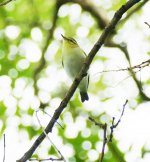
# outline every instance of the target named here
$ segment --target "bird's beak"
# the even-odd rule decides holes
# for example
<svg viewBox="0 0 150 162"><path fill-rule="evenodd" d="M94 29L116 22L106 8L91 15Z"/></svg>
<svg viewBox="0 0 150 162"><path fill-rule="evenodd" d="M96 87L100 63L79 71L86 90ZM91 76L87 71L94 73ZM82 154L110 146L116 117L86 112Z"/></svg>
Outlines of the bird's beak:
<svg viewBox="0 0 150 162"><path fill-rule="evenodd" d="M62 34L60 35L64 38L63 39L67 40L67 38L63 35Z"/></svg>

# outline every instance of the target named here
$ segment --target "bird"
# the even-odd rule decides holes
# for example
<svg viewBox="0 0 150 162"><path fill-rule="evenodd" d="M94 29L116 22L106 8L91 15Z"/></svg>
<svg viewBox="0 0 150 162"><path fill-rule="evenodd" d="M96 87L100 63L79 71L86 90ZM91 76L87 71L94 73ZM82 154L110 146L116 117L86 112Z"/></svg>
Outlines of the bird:
<svg viewBox="0 0 150 162"><path fill-rule="evenodd" d="M63 38L62 53L62 64L66 72L71 79L74 80L78 73L79 73L86 58L87 57L85 53L79 46L77 42L74 38L68 37L65 36L61 34L62 38ZM87 74L81 81L78 87L80 91L81 101L83 102L90 99L87 92L89 83L89 75Z"/></svg>

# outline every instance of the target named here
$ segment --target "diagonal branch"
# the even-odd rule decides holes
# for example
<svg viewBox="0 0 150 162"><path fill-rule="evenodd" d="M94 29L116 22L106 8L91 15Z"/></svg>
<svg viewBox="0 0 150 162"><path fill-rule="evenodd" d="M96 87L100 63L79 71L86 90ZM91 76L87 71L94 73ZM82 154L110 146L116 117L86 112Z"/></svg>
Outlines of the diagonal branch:
<svg viewBox="0 0 150 162"><path fill-rule="evenodd" d="M105 14L103 13L104 11L102 9L98 8L94 5L88 1L84 0L61 0L64 4L70 2L76 3L80 5L82 8L84 10L90 13L97 21L100 28L103 29L109 24L109 21Z"/></svg>
<svg viewBox="0 0 150 162"><path fill-rule="evenodd" d="M79 84L83 78L86 74L88 70L93 59L100 48L101 48L109 34L111 33L121 18L124 13L133 6L137 3L141 1L139 0L129 0L126 4L121 7L115 14L109 25L107 26L100 37L91 50L85 61L81 70L73 82L70 88L65 97L62 101L57 109L56 109L54 114L50 121L45 129L45 131L48 135L49 132L52 132L53 127L56 121L57 121L64 109L67 105L77 88ZM42 133L36 140L31 147L17 162L24 162L28 160L32 155L36 149L46 137L44 132L42 132Z"/></svg>
<svg viewBox="0 0 150 162"><path fill-rule="evenodd" d="M134 7L127 15L120 23L122 23L126 22L126 20L130 18L133 14L142 8L149 0L143 0L143 1Z"/></svg>
<svg viewBox="0 0 150 162"><path fill-rule="evenodd" d="M0 7L3 6L4 6L11 2L11 1L15 1L13 0L8 0L6 1L5 1L1 3L0 2Z"/></svg>
<svg viewBox="0 0 150 162"><path fill-rule="evenodd" d="M109 23L108 19L107 19L106 15L104 16L100 10L98 10L96 6L92 5L86 1L76 0L71 0L73 1L67 0L61 0L63 3L72 2L79 4L85 11L87 11L97 20L99 28L104 29ZM126 45L125 46L121 44L116 44L112 39L114 35L115 33L116 35L116 30L110 34L109 40L108 38L106 41L105 46L111 47L115 47L120 49L125 55L128 62L131 68L131 63L130 58ZM143 0L143 1L132 8L124 19L121 20L120 23L121 24L125 23L134 13L142 8L149 0ZM130 70L131 75L136 84L137 87L139 91L139 93L142 97L143 100L148 101L150 100L150 97L149 97L143 92L141 87L141 83L137 78L133 70Z"/></svg>

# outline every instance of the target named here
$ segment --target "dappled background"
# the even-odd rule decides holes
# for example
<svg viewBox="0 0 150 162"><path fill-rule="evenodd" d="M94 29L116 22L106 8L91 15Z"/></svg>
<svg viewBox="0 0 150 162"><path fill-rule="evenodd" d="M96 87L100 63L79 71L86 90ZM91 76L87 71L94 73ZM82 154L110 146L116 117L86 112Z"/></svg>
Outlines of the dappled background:
<svg viewBox="0 0 150 162"><path fill-rule="evenodd" d="M21 157L29 148L45 127L56 109L64 97L72 82L66 74L62 66L62 58L61 53L62 39L61 34L75 38L82 49L88 54L104 29L108 24L116 11L127 1L125 0L74 0L70 2L69 0L12 0L11 2L0 7L0 159L2 162L4 149L3 142L4 144L3 136L5 133L6 147L6 162L15 161ZM116 70L137 65L149 59L150 51L150 28L144 22L150 22L150 4L147 0L143 0L125 14L115 30L111 34L94 59L89 70L90 78L89 91L89 100L84 103L80 101L79 91L77 90L53 129L52 133L49 134L50 139L69 162L81 162L79 161L93 162L98 161L101 152L103 140L103 131L88 120L89 116L101 123L107 123L111 126L112 117L120 118L119 117L126 99L129 100L120 124L114 131L114 135L113 142L106 147L104 162L148 162L150 158L150 117L150 69L148 66L129 71L123 70L111 72L111 70ZM58 153L47 137L34 153L33 157L38 158L59 157ZM110 72L102 72L107 69ZM4 2L0 0L0 3Z"/></svg>

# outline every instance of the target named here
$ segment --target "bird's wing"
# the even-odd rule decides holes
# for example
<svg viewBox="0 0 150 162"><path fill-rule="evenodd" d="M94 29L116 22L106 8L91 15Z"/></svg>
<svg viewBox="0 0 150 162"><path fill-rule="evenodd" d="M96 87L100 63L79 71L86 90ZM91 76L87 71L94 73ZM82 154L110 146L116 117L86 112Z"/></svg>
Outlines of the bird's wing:
<svg viewBox="0 0 150 162"><path fill-rule="evenodd" d="M87 54L80 48L82 52L85 56L86 58L87 56Z"/></svg>
<svg viewBox="0 0 150 162"><path fill-rule="evenodd" d="M89 80L90 78L88 74L87 73L88 80L87 87L88 89L89 84ZM87 55L82 49L82 51L85 56L86 58L87 56Z"/></svg>
<svg viewBox="0 0 150 162"><path fill-rule="evenodd" d="M84 55L87 57L87 55L83 50Z"/></svg>
<svg viewBox="0 0 150 162"><path fill-rule="evenodd" d="M79 47L84 55L87 57L87 55L80 47L79 45Z"/></svg>
<svg viewBox="0 0 150 162"><path fill-rule="evenodd" d="M89 80L90 78L88 74L87 78L88 76L88 80L87 89L89 85Z"/></svg>
<svg viewBox="0 0 150 162"><path fill-rule="evenodd" d="M64 69L63 57L62 58L62 65Z"/></svg>
<svg viewBox="0 0 150 162"><path fill-rule="evenodd" d="M63 68L64 68L63 58L62 60L62 64Z"/></svg>

